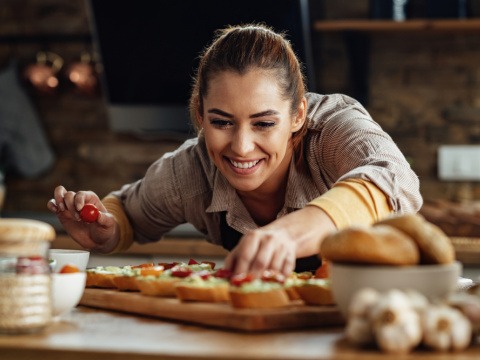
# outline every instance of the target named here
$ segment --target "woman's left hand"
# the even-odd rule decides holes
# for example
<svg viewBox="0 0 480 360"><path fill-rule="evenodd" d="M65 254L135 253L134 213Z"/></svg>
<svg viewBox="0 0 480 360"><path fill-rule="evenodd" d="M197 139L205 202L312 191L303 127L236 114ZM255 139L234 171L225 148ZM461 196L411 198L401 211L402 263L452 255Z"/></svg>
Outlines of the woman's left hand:
<svg viewBox="0 0 480 360"><path fill-rule="evenodd" d="M252 273L259 276L266 269L278 271L286 275L290 274L294 270L295 266L297 245L285 229L275 229L259 228L246 233L235 248L230 252L225 261L225 268L230 269L234 274L245 273Z"/></svg>

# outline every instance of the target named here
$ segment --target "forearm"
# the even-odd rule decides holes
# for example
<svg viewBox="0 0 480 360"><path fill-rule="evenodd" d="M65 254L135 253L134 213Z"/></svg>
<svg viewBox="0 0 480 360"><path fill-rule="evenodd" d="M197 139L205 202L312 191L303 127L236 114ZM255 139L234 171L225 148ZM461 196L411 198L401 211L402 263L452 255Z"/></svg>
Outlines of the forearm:
<svg viewBox="0 0 480 360"><path fill-rule="evenodd" d="M324 237L333 232L337 229L334 223L324 210L316 206L306 206L306 207L282 217L276 220L263 228L266 230L273 229L282 229L288 233L288 237L294 241L296 245L296 258L304 257L314 255L319 253L320 244Z"/></svg>

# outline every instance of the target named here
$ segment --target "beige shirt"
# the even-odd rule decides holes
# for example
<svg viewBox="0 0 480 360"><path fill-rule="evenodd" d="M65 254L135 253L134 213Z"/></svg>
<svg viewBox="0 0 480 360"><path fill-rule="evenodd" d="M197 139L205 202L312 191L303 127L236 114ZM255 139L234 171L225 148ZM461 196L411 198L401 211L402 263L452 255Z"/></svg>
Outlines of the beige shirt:
<svg viewBox="0 0 480 360"><path fill-rule="evenodd" d="M323 208L322 202L338 209L328 212L336 224L345 224L345 219L335 219L341 215L351 212L344 200L336 203L332 194L342 192L335 185L356 180L362 183L372 183L385 195L392 211L400 213L417 212L422 204L418 178L394 142L370 116L360 103L345 95L320 95L311 93L307 95L308 105L308 130L305 140L306 148L305 155L309 175L296 169L293 158L290 166L284 206L277 217L302 208L310 203ZM144 178L110 194L119 198L134 233L135 240L141 244L159 240L163 235L177 225L188 222L204 234L209 242L221 245L220 224L221 214L225 212L228 225L241 233L257 227L235 191L217 169L207 153L204 137L188 140L175 151L166 154L150 166Z"/></svg>

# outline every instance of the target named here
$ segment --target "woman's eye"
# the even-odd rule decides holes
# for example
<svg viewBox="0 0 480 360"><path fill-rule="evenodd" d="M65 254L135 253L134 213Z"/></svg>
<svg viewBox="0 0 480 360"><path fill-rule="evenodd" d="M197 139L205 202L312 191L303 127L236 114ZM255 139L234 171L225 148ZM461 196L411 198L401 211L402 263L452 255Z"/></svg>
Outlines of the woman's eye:
<svg viewBox="0 0 480 360"><path fill-rule="evenodd" d="M254 125L256 126L263 129L267 129L272 127L276 125L276 123L272 121L260 121L262 122L258 122Z"/></svg>
<svg viewBox="0 0 480 360"><path fill-rule="evenodd" d="M211 121L210 119L210 124L215 127L218 128L225 128L233 124L232 123L232 122L228 120L216 119L212 119Z"/></svg>

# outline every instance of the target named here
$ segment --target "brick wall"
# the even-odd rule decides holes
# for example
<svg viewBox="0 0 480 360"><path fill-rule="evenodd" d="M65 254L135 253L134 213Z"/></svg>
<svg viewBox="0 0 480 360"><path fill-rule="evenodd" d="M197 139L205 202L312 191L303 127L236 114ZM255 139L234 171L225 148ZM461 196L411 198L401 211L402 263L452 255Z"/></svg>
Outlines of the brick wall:
<svg viewBox="0 0 480 360"><path fill-rule="evenodd" d="M374 34L370 39L370 54L367 107L376 121L390 134L408 158L421 180L422 193L428 198L451 198L467 192L467 196L480 197L480 189L477 184L440 182L436 175L436 151L440 144L476 144L480 137L480 39L477 34L415 33L403 33ZM164 152L175 148L179 143L175 141L146 141L110 132L101 94L91 97L79 95L64 89L54 96L44 96L31 92L30 96L56 157L55 165L44 174L32 179L8 173L5 211L45 211L45 205L56 185L61 184L74 190L91 189L103 196L110 190L141 177L149 164ZM0 70L13 58L22 66L34 60L36 52L47 49L61 55L67 63L74 61L84 49L90 49L90 43L82 41L21 41L22 37L43 33L83 34L89 32L84 0L3 0L0 9ZM315 34L314 43L317 68L317 78L322 93L336 92L354 94L348 71L351 58L347 56L346 44L341 34ZM313 13L317 17L332 19L368 17L368 1L312 0ZM14 34L13 40L5 37Z"/></svg>

